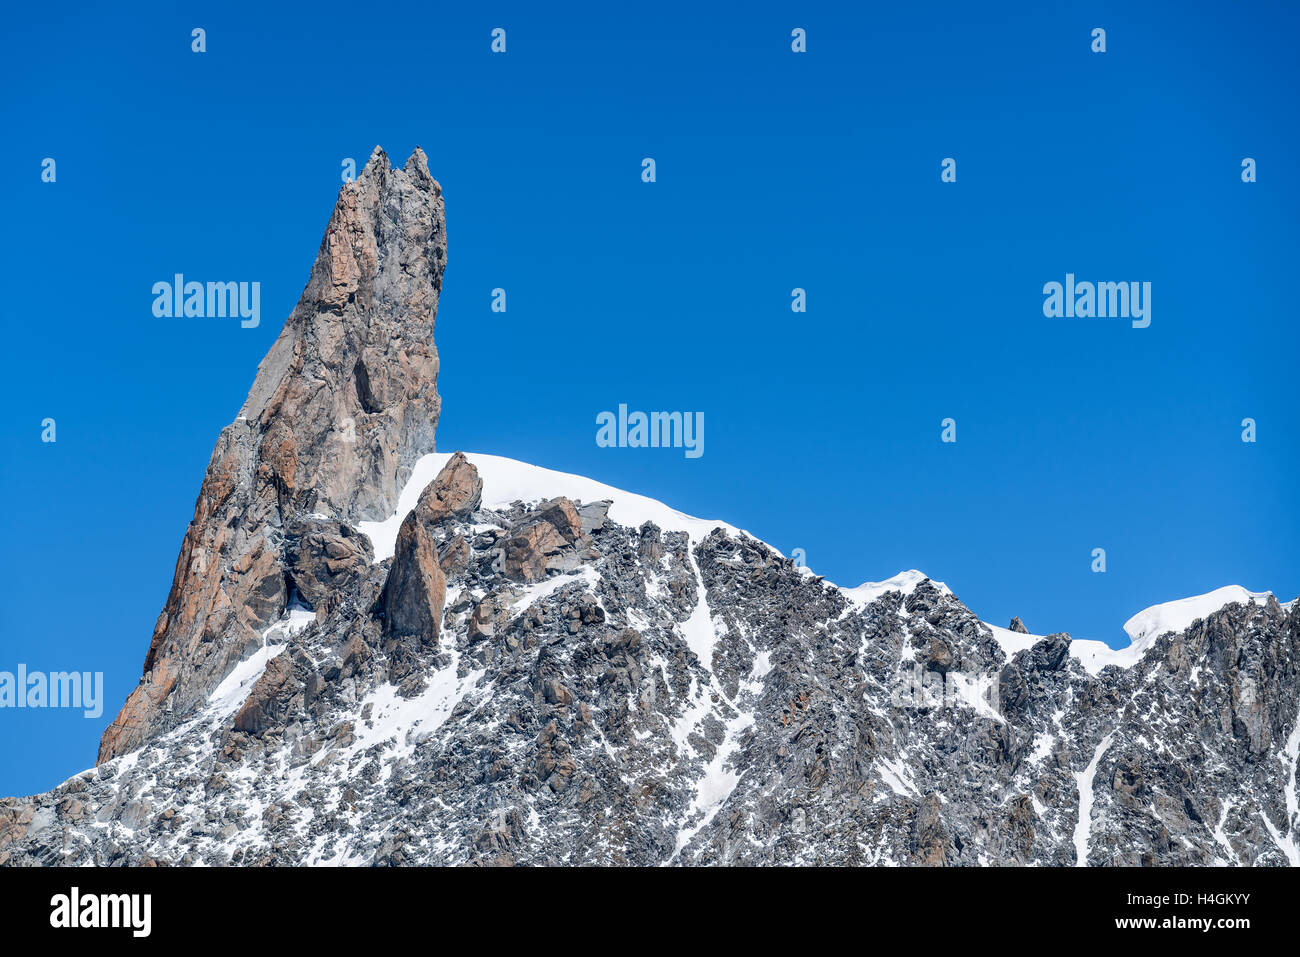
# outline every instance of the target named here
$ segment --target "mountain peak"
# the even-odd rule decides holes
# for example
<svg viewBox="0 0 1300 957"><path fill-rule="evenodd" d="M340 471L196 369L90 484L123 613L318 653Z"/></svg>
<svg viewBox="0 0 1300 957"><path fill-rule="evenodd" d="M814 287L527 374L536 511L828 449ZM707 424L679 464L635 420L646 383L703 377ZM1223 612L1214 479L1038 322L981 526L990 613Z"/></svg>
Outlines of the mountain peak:
<svg viewBox="0 0 1300 957"><path fill-rule="evenodd" d="M100 761L134 748L151 733L193 711L266 625L278 619L293 598L320 581L312 550L344 548L354 522L388 516L417 459L433 450L441 403L436 389L439 363L433 332L446 255L445 215L440 187L428 172L423 152L417 149L404 169L392 169L383 150L377 146L361 175L341 188L303 292L259 369L239 416L218 438L181 551L170 595L155 627L141 681L101 741ZM331 521L332 530L315 527L319 516Z"/></svg>
<svg viewBox="0 0 1300 957"><path fill-rule="evenodd" d="M1148 609L1129 621L1130 648L983 624L945 585L916 570L844 590L734 526L690 517L648 497L498 456L435 452L438 357L432 334L447 249L441 192L418 147L400 170L378 149L359 177L341 189L302 296L261 365L241 414L218 438L138 685L103 738L99 767L32 799L0 801L0 863L129 864L1034 864L1300 864L1294 778L1300 759L1300 611L1236 587Z"/></svg>
<svg viewBox="0 0 1300 957"><path fill-rule="evenodd" d="M1134 644L1167 632L1181 632L1198 619L1203 619L1231 603L1264 604L1272 597L1272 592L1252 592L1238 585L1228 585L1204 594L1184 598L1151 606L1139 612L1124 623L1123 628Z"/></svg>
<svg viewBox="0 0 1300 957"><path fill-rule="evenodd" d="M432 177L429 170L427 157L424 151L417 145L405 164L403 169L409 174L419 177L423 180L432 181Z"/></svg>

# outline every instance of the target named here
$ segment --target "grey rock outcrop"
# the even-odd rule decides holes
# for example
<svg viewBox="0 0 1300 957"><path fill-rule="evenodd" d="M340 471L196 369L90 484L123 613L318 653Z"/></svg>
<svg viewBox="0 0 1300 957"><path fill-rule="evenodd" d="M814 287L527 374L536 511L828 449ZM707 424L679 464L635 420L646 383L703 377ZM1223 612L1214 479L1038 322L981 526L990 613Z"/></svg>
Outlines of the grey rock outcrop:
<svg viewBox="0 0 1300 957"><path fill-rule="evenodd" d="M583 523L575 505L567 498L557 498L542 503L532 512L527 523L513 532L505 541L503 553L503 569L507 578L520 582L536 582L552 571L569 570L576 567L578 559L573 547L583 536Z"/></svg>

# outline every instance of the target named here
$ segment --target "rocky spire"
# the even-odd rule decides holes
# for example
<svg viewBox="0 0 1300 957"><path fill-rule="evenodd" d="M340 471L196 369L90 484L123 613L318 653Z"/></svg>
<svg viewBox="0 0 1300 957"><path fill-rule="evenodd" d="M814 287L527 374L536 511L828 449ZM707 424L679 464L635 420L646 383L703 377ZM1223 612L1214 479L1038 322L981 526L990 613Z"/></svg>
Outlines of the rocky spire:
<svg viewBox="0 0 1300 957"><path fill-rule="evenodd" d="M418 147L401 169L391 167L384 151L377 146L359 176L341 189L303 293L259 369L241 413L219 436L181 549L169 597L155 627L141 681L101 740L99 762L136 748L146 737L176 722L202 701L267 624L279 618L295 591L310 592L313 547L368 552L368 544L352 530L355 522L389 515L416 459L435 449L434 435L441 402L435 387L439 367L433 332L446 255L445 217L440 185L430 175L425 154Z"/></svg>

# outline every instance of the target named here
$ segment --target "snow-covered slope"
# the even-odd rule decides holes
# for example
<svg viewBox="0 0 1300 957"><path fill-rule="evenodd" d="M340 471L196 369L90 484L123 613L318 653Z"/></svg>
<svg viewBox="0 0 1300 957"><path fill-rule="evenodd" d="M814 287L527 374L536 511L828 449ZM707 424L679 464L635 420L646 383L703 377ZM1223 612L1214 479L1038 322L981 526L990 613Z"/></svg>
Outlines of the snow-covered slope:
<svg viewBox="0 0 1300 957"><path fill-rule="evenodd" d="M875 601L888 592L899 592L905 596L911 594L923 581L931 581L922 571L912 569L903 571L888 579L878 582L867 582L852 588L840 588L841 592L858 608L863 608ZM933 585L944 593L952 594L944 583L932 581Z"/></svg>
<svg viewBox="0 0 1300 957"><path fill-rule="evenodd" d="M628 527L638 527L648 521L667 531L684 531L697 542L717 527L734 534L741 531L722 521L693 518L649 497L625 491L579 475L552 470L506 457L481 453L464 453L483 479L483 506L490 510L505 509L517 502L529 504L558 497L586 502L611 501L609 519ZM421 493L450 459L453 453L431 453L419 459L401 492L395 513L381 522L360 522L358 528L372 540L376 562L391 557L402 520L415 506Z"/></svg>
<svg viewBox="0 0 1300 957"><path fill-rule="evenodd" d="M1126 669L1138 662L1158 637L1169 632L1182 632L1196 621L1201 620L1232 603L1265 604L1273 592L1251 592L1238 585L1229 585L1204 594L1150 606L1131 617L1123 626L1130 640L1127 646L1115 648L1101 641L1075 638L1070 642L1070 654L1078 660L1089 674L1095 675L1110 664ZM1008 656L1028 648L1046 636L1021 633L985 623ZM1289 610L1291 603L1287 603L1283 608Z"/></svg>
<svg viewBox="0 0 1300 957"><path fill-rule="evenodd" d="M1207 593L1151 606L1131 617L1123 626L1134 645L1167 632L1181 632L1198 619L1202 619L1233 602L1263 604L1272 596L1272 592L1251 592L1238 585L1229 585Z"/></svg>
<svg viewBox="0 0 1300 957"><path fill-rule="evenodd" d="M505 509L516 503L532 504L559 496L582 502L610 501L609 518L621 525L636 528L649 521L664 531L683 531L696 543L717 528L729 534L742 534L742 530L724 521L694 518L650 497L620 489L580 475L553 470L506 457L482 453L463 453L478 471L483 481L483 507L490 510ZM383 521L360 522L357 528L371 539L376 562L391 558L401 523L417 503L421 493L455 453L433 453L420 458L402 490L394 513ZM921 582L931 580L921 571L911 568L880 582L866 582L854 587L837 587L858 609L866 606L892 590L908 596ZM931 582L943 592L952 594L943 582ZM783 554L768 542L762 543L778 554ZM812 574L811 569L803 568L803 573Z"/></svg>

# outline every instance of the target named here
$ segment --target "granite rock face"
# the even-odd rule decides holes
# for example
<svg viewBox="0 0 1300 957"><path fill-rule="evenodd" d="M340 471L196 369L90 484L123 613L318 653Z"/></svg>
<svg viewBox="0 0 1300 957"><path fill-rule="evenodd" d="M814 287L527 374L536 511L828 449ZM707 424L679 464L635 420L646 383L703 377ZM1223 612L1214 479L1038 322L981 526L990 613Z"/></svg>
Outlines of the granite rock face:
<svg viewBox="0 0 1300 957"><path fill-rule="evenodd" d="M430 176L425 155L418 148L402 168L393 168L378 147L356 179L342 187L304 291L259 370L240 414L220 435L183 542L172 587L146 655L143 678L101 740L99 762L121 755L188 716L297 595L314 602L365 552L349 550L356 521L388 516L416 458L433 450L440 402L436 388L439 361L432 334L446 258L445 218L440 185Z"/></svg>
<svg viewBox="0 0 1300 957"><path fill-rule="evenodd" d="M419 151L398 171L378 151L356 182L344 187L304 296L260 370L241 417L221 434L139 686L105 737L99 765L36 797L0 800L0 864L509 864L1300 865L1300 603L1237 600L1104 660L1065 633L1033 636L1017 617L1006 630L984 624L946 587L912 572L873 586L842 590L744 533L587 480L489 456L433 454L437 361L431 333L446 252L441 197Z"/></svg>

